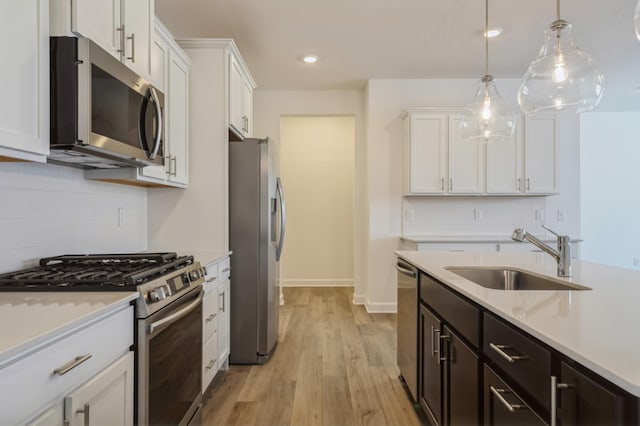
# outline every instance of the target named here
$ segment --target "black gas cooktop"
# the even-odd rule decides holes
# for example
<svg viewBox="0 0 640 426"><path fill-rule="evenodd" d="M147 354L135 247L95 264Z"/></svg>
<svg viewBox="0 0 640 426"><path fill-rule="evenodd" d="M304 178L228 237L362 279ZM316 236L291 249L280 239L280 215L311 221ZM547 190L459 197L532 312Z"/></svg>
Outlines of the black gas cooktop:
<svg viewBox="0 0 640 426"><path fill-rule="evenodd" d="M133 291L137 286L194 263L193 256L179 256L171 251L166 253L104 254L80 255L67 255L44 258L39 261L39 266L0 275L0 291L46 291L50 290L89 291L103 290L108 291Z"/></svg>

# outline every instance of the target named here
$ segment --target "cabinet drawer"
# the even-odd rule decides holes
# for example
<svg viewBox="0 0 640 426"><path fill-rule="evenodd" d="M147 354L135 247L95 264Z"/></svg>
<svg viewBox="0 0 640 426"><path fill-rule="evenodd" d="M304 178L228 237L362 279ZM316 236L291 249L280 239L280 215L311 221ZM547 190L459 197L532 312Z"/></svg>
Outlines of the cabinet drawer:
<svg viewBox="0 0 640 426"><path fill-rule="evenodd" d="M203 289L206 294L215 287L219 281L218 272L218 264L214 263L215 264L210 264L205 267L207 272L206 274L205 281L203 285Z"/></svg>
<svg viewBox="0 0 640 426"><path fill-rule="evenodd" d="M551 352L523 332L486 313L484 313L484 328L483 351L493 362L525 390L540 404L546 409L550 409Z"/></svg>
<svg viewBox="0 0 640 426"><path fill-rule="evenodd" d="M230 266L230 258L225 258L225 259L218 263L218 271L219 279L220 281L224 281L226 279L230 278L231 269Z"/></svg>
<svg viewBox="0 0 640 426"><path fill-rule="evenodd" d="M428 305L432 308L449 324L461 335L469 341L474 347L480 347L480 323L481 313L479 309L427 275L421 273L419 278L420 284L420 298L422 302Z"/></svg>
<svg viewBox="0 0 640 426"><path fill-rule="evenodd" d="M507 426L520 425L543 426L547 424L536 414L526 402L493 371L485 365L484 368L484 389L483 391L485 426Z"/></svg>
<svg viewBox="0 0 640 426"><path fill-rule="evenodd" d="M54 343L0 370L0 401L12 401L0 410L0 425L24 423L27 417L43 410L53 400L63 396L88 380L128 351L133 343L134 317L132 306L127 306L114 313L101 319ZM72 367L65 372L64 367Z"/></svg>
<svg viewBox="0 0 640 426"><path fill-rule="evenodd" d="M209 340L203 345L203 352L202 373L203 371L202 382L203 392L205 391L218 370L218 337L216 331Z"/></svg>
<svg viewBox="0 0 640 426"><path fill-rule="evenodd" d="M212 292L203 297L203 342L206 342L217 331L218 299L218 292Z"/></svg>

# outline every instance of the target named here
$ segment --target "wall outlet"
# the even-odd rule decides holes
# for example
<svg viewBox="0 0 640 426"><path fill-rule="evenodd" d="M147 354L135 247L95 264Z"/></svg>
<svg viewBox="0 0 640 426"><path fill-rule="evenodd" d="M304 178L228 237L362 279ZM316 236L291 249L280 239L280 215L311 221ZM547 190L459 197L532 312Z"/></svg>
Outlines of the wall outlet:
<svg viewBox="0 0 640 426"><path fill-rule="evenodd" d="M565 219L565 214L564 210L558 209L557 212L557 220L560 221L564 221Z"/></svg>
<svg viewBox="0 0 640 426"><path fill-rule="evenodd" d="M118 227L124 227L125 225L125 209L123 208L118 208L117 211L117 221Z"/></svg>
<svg viewBox="0 0 640 426"><path fill-rule="evenodd" d="M405 219L407 222L411 222L415 220L415 213L414 209L406 209L405 212Z"/></svg>
<svg viewBox="0 0 640 426"><path fill-rule="evenodd" d="M535 220L538 221L544 221L545 217L544 210L540 209L536 209L535 212Z"/></svg>
<svg viewBox="0 0 640 426"><path fill-rule="evenodd" d="M483 218L483 213L482 209L480 209L474 208L473 213L474 221L481 221Z"/></svg>
<svg viewBox="0 0 640 426"><path fill-rule="evenodd" d="M636 267L640 267L640 258L638 257L634 257L633 260L633 266Z"/></svg>

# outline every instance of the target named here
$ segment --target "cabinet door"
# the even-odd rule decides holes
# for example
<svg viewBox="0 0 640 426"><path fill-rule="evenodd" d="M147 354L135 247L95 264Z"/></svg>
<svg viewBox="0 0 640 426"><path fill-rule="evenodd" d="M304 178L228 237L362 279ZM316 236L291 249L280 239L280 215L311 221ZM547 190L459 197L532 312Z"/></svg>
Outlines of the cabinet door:
<svg viewBox="0 0 640 426"><path fill-rule="evenodd" d="M218 355L218 360L220 364L220 367L222 367L230 353L230 314L229 310L230 304L230 281L227 277L220 285L218 292Z"/></svg>
<svg viewBox="0 0 640 426"><path fill-rule="evenodd" d="M243 82L243 119L244 121L243 126L243 130L245 137L250 137L253 133L253 89L249 81L245 79Z"/></svg>
<svg viewBox="0 0 640 426"><path fill-rule="evenodd" d="M53 406L46 410L41 414L33 420L26 425L28 426L63 426L63 408L62 404L56 404Z"/></svg>
<svg viewBox="0 0 640 426"><path fill-rule="evenodd" d="M443 327L442 340L446 349L443 358L446 358L445 391L447 403L446 416L446 424L455 425L468 425L479 424L479 401L478 397L479 387L479 357L461 341L448 327Z"/></svg>
<svg viewBox="0 0 640 426"><path fill-rule="evenodd" d="M124 24L124 49L123 60L125 64L145 79L150 79L150 49L153 30L153 18L155 14L153 0L122 0Z"/></svg>
<svg viewBox="0 0 640 426"><path fill-rule="evenodd" d="M623 409L624 397L606 388L571 366L562 361L561 366L561 382L569 386L558 390L560 398L558 412L562 426L568 426L579 425L583 426L610 425L623 425L624 416Z"/></svg>
<svg viewBox="0 0 640 426"><path fill-rule="evenodd" d="M5 0L0 3L0 22L3 35L0 39L0 48L6 60L0 68L0 76L2 99L0 103L0 160L7 157L44 162L49 151L49 1L45 0L30 1L18 0Z"/></svg>
<svg viewBox="0 0 640 426"><path fill-rule="evenodd" d="M134 356L133 352L129 352L68 396L64 401L65 420L69 420L70 426L87 424L108 426L115 425L133 425L133 390Z"/></svg>
<svg viewBox="0 0 640 426"><path fill-rule="evenodd" d="M445 194L445 186L447 159L448 118L446 114L424 113L408 115L405 119L405 127L404 131L405 139L405 193L410 194Z"/></svg>
<svg viewBox="0 0 640 426"><path fill-rule="evenodd" d="M525 125L524 154L525 180L525 193L557 193L557 168L556 159L557 155L556 138L556 118L552 116L544 116L526 118Z"/></svg>
<svg viewBox="0 0 640 426"><path fill-rule="evenodd" d="M483 392L484 406L484 426L543 426L547 424L504 382L490 369L485 364L484 369L484 388Z"/></svg>
<svg viewBox="0 0 640 426"><path fill-rule="evenodd" d="M232 54L229 54L229 124L238 135L243 135L243 124L244 108L243 104L244 98L244 82L243 73L239 63Z"/></svg>
<svg viewBox="0 0 640 426"><path fill-rule="evenodd" d="M420 367L419 400L420 404L432 423L438 425L442 424L442 384L440 344L441 325L440 322L430 310L421 304L420 307Z"/></svg>
<svg viewBox="0 0 640 426"><path fill-rule="evenodd" d="M449 158L449 176L448 189L449 193L472 194L482 193L484 191L485 149L483 144L476 143L462 140L459 134L460 122L460 115L449 115L449 142L448 146Z"/></svg>
<svg viewBox="0 0 640 426"><path fill-rule="evenodd" d="M174 182L181 183L186 185L188 182L188 161L189 153L188 149L189 127L188 119L189 115L189 65L185 62L176 54L171 54L169 68L169 95L168 118L168 129L167 136L169 156L169 179Z"/></svg>
<svg viewBox="0 0 640 426"><path fill-rule="evenodd" d="M71 21L71 28L73 32L85 38L89 38L105 50L118 59L122 59L121 48L122 50L121 27L121 0L72 0Z"/></svg>
<svg viewBox="0 0 640 426"><path fill-rule="evenodd" d="M522 116L518 115L516 119L516 128L512 139L505 142L491 143L487 144L486 175L486 185L487 193L500 194L521 194L524 190L523 165L523 137L524 133Z"/></svg>

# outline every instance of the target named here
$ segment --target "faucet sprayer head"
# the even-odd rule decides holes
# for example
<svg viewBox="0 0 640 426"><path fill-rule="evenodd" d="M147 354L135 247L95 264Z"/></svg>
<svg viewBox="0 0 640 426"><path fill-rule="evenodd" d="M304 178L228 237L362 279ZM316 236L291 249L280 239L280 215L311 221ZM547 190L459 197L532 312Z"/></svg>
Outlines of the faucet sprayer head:
<svg viewBox="0 0 640 426"><path fill-rule="evenodd" d="M523 242L526 234L526 232L525 230L521 228L518 228L514 230L511 237L512 239L519 242Z"/></svg>

